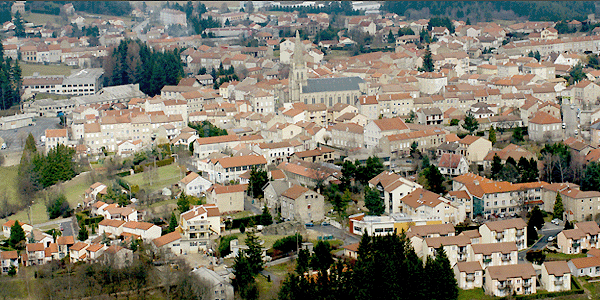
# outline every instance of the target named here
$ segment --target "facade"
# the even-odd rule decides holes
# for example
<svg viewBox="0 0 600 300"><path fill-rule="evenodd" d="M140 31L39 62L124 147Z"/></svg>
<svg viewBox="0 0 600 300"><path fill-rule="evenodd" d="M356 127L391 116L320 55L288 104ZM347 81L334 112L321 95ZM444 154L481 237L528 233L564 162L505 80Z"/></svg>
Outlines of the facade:
<svg viewBox="0 0 600 300"><path fill-rule="evenodd" d="M436 237L424 238L422 245L423 249L422 250L423 257L430 256L434 257L436 254L436 249L443 247L444 251L445 251L451 266L453 266L459 262L465 262L469 260L469 255L468 248L471 242L469 237L461 235L456 236Z"/></svg>
<svg viewBox="0 0 600 300"><path fill-rule="evenodd" d="M511 265L518 263L517 247L515 242L503 242L501 243L494 243L474 244L469 246L469 257L470 261L477 261L485 268L492 266Z"/></svg>
<svg viewBox="0 0 600 300"><path fill-rule="evenodd" d="M441 174L446 175L456 176L465 174L469 172L469 166L466 160L462 155L458 154L444 153L440 158L438 165Z"/></svg>
<svg viewBox="0 0 600 300"><path fill-rule="evenodd" d="M598 248L598 236L600 233L600 228L595 221L590 221L586 222L579 222L574 224L574 229L561 231L557 236L557 244L562 253L569 254L577 254L594 248Z"/></svg>
<svg viewBox="0 0 600 300"><path fill-rule="evenodd" d="M204 178L199 175L195 172L190 172L187 176L183 178L179 181L179 185L183 192L187 195L198 197L202 194L205 193L212 184L211 182Z"/></svg>
<svg viewBox="0 0 600 300"><path fill-rule="evenodd" d="M45 132L45 147L46 153L50 150L57 147L59 144L66 145L69 139L67 129L47 129Z"/></svg>
<svg viewBox="0 0 600 300"><path fill-rule="evenodd" d="M571 290L571 271L568 262L564 261L547 261L542 264L541 277L541 287L549 292L555 292L566 291Z"/></svg>
<svg viewBox="0 0 600 300"><path fill-rule="evenodd" d="M205 267L201 267L191 272L196 276L202 280L202 282L207 282L207 285L211 287L208 289L207 294L208 296L204 299L217 300L234 300L234 289L228 277L221 276L216 272L212 270Z"/></svg>
<svg viewBox="0 0 600 300"><path fill-rule="evenodd" d="M265 169L267 162L263 156L255 155L248 155L246 156L236 156L210 160L207 165L207 171L210 181L221 183L240 180L240 176L250 170L254 167L258 169Z"/></svg>
<svg viewBox="0 0 600 300"><path fill-rule="evenodd" d="M248 189L248 184L241 184L224 186L217 184L210 187L207 191L207 203L216 205L222 213L244 211L244 201L247 189Z"/></svg>
<svg viewBox="0 0 600 300"><path fill-rule="evenodd" d="M154 246L158 249L162 249L166 251L170 252L175 255L180 255L184 253L181 247L181 241L182 237L179 231L175 231L167 234L153 240L152 242Z"/></svg>
<svg viewBox="0 0 600 300"><path fill-rule="evenodd" d="M527 248L527 239L526 224L524 220L520 218L516 218L514 219L510 219L485 223L478 228L481 235L481 239L482 243L492 243L515 242L519 251Z"/></svg>
<svg viewBox="0 0 600 300"><path fill-rule="evenodd" d="M529 139L533 141L541 142L552 141L558 141L563 139L562 121L559 119L543 111L538 111L540 112L535 113L528 123L528 129Z"/></svg>
<svg viewBox="0 0 600 300"><path fill-rule="evenodd" d="M419 184L406 179L395 173L387 171L384 171L369 181L369 187L378 190L382 199L383 199L386 214L400 213L401 199L405 196L417 189L422 188Z"/></svg>
<svg viewBox="0 0 600 300"><path fill-rule="evenodd" d="M399 118L390 118L388 119L378 119L371 121L364 127L364 131L365 147L368 149L373 149L380 146L380 141L384 136L388 136L396 134L408 133L410 131L409 127L405 124L403 120Z"/></svg>
<svg viewBox="0 0 600 300"><path fill-rule="evenodd" d="M199 251L208 249L210 240L219 236L221 232L220 210L215 204L204 204L206 205L193 206L189 211L185 212L180 215L180 222L179 226L182 232L182 236L180 246L183 253L198 253Z"/></svg>
<svg viewBox="0 0 600 300"><path fill-rule="evenodd" d="M478 261L471 261L469 262L458 262L453 268L456 280L459 288L465 290L476 288L481 288L483 285L483 278L484 270L481 265Z"/></svg>
<svg viewBox="0 0 600 300"><path fill-rule="evenodd" d="M531 263L526 263L524 264L498 266L494 266L486 268L484 290L486 294L498 297L504 297L513 294L521 295L536 294L536 283L537 277L534 269Z"/></svg>
<svg viewBox="0 0 600 300"><path fill-rule="evenodd" d="M29 113L24 114L17 114L12 116L0 117L0 130L6 130L17 129L23 127L30 126L34 125L34 121L33 121L37 114Z"/></svg>
<svg viewBox="0 0 600 300"><path fill-rule="evenodd" d="M104 70L100 68L95 69L84 69L72 74L68 76L57 75L47 76L27 76L23 78L23 89L32 93L46 93L64 95L72 95L77 96L92 95L99 91L103 87L104 77Z"/></svg>
<svg viewBox="0 0 600 300"><path fill-rule="evenodd" d="M187 27L187 23L186 16L185 12L179 11L180 10L168 9L163 9L160 13L160 21L166 26L177 24L182 26Z"/></svg>

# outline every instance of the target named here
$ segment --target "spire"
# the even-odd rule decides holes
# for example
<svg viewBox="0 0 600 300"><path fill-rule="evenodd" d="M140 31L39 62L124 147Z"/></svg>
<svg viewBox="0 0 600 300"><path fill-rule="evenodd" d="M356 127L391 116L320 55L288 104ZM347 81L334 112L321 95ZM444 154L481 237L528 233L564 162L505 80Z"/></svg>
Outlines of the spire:
<svg viewBox="0 0 600 300"><path fill-rule="evenodd" d="M298 65L303 63L302 57L303 49L304 49L302 41L300 37L299 31L297 29L296 34L296 36L294 54L294 64Z"/></svg>

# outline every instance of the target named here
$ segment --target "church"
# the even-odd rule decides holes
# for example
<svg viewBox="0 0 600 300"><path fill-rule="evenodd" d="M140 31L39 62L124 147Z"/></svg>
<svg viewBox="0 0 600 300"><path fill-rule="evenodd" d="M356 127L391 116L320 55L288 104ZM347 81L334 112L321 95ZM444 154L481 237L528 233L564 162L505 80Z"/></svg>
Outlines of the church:
<svg viewBox="0 0 600 300"><path fill-rule="evenodd" d="M296 55L303 52L303 46L298 32L296 32L294 55L292 63L292 67L289 78L289 89L290 93L289 98L291 103L300 102L307 104L311 104L322 103L330 107L338 103L342 103L355 105L361 95L365 93L366 89L366 83L362 78L358 77L315 78L308 78L308 70L302 55Z"/></svg>

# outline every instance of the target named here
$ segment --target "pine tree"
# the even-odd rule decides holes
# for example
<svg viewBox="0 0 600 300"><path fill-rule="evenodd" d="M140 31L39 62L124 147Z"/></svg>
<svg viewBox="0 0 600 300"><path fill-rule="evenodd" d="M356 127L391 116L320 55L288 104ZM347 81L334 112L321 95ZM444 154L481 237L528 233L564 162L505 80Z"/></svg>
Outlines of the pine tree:
<svg viewBox="0 0 600 300"><path fill-rule="evenodd" d="M298 275L302 275L306 272L308 271L309 264L310 258L310 254L308 250L306 249L300 249L298 255L298 257L296 261L296 272Z"/></svg>
<svg viewBox="0 0 600 300"><path fill-rule="evenodd" d="M442 245L441 247L436 250L435 265L436 275L439 279L435 285L435 289L438 293L438 297L435 297L435 299L458 299L458 288L456 279L454 275L452 267ZM431 276L432 274L428 274Z"/></svg>
<svg viewBox="0 0 600 300"><path fill-rule="evenodd" d="M421 70L421 71L428 72L433 72L434 70L434 65L432 57L432 53L430 51L428 46L423 57L423 64Z"/></svg>
<svg viewBox="0 0 600 300"><path fill-rule="evenodd" d="M472 135L478 129L479 125L478 121L477 120L473 115L472 113L468 112L464 119L464 121L462 125L462 127L466 130Z"/></svg>
<svg viewBox="0 0 600 300"><path fill-rule="evenodd" d="M234 268L235 279L234 284L242 299L258 299L258 289L254 277L255 275L252 264L248 256L245 251L241 251L235 258L233 269Z"/></svg>
<svg viewBox="0 0 600 300"><path fill-rule="evenodd" d="M255 275L262 271L264 266L264 263L262 259L262 248L256 235L255 230L249 230L246 238L245 243L248 248L245 252L248 256L248 260L253 275Z"/></svg>
<svg viewBox="0 0 600 300"><path fill-rule="evenodd" d="M176 216L173 211L172 213L168 227L166 233L169 233L174 232L178 224L177 225L177 220Z"/></svg>
<svg viewBox="0 0 600 300"><path fill-rule="evenodd" d="M78 240L83 241L87 240L89 236L89 234L87 230L85 225L83 225L81 229L79 231L77 238Z"/></svg>
<svg viewBox="0 0 600 300"><path fill-rule="evenodd" d="M18 10L15 14L14 19L15 31L15 35L18 37L25 37L25 33L24 22L21 15L19 11Z"/></svg>
<svg viewBox="0 0 600 300"><path fill-rule="evenodd" d="M422 171L421 175L425 178L426 182L427 189L435 193L440 194L445 194L446 190L443 184L444 180L444 177L439 170L436 165L430 165Z"/></svg>
<svg viewBox="0 0 600 300"><path fill-rule="evenodd" d="M376 189L372 189L367 186L364 191L364 195L365 207L369 210L368 214L377 216L383 214L385 211L384 203L380 196L378 191Z"/></svg>
<svg viewBox="0 0 600 300"><path fill-rule="evenodd" d="M393 44L395 44L396 40L395 41L395 37L390 28L389 33L387 39L388 43Z"/></svg>
<svg viewBox="0 0 600 300"><path fill-rule="evenodd" d="M560 193L557 193L554 206L553 211L554 218L557 218L561 220L563 219L564 209L564 207Z"/></svg>
<svg viewBox="0 0 600 300"><path fill-rule="evenodd" d="M333 257L331 253L331 248L329 243L324 241L318 241L314 248L314 252L310 260L310 265L313 270L317 270L319 271L326 272L333 263Z"/></svg>
<svg viewBox="0 0 600 300"><path fill-rule="evenodd" d="M494 179L498 178L499 175L502 170L503 166L501 160L501 158L496 154L495 154L492 161L491 170L491 177Z"/></svg>
<svg viewBox="0 0 600 300"><path fill-rule="evenodd" d="M188 197L182 192L177 202L178 209L180 213L182 213L188 211L190 208L190 203Z"/></svg>
<svg viewBox="0 0 600 300"><path fill-rule="evenodd" d="M11 230L9 238L8 243L12 248L16 248L19 247L20 243L21 242L26 240L25 232L24 231L19 223L19 221L15 221L15 222L12 227L11 225Z"/></svg>
<svg viewBox="0 0 600 300"><path fill-rule="evenodd" d="M271 214L270 214L269 210L266 205L263 208L263 210L260 219L260 224L263 225L270 225L273 223L273 219Z"/></svg>
<svg viewBox="0 0 600 300"><path fill-rule="evenodd" d="M493 146L497 142L496 131L494 127L492 125L489 130L489 139Z"/></svg>

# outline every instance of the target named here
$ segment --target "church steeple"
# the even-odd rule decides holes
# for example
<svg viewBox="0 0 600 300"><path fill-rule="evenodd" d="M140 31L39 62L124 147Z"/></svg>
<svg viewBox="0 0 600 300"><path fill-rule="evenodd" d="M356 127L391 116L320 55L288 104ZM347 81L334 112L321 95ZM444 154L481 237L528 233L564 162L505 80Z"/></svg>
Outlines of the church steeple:
<svg viewBox="0 0 600 300"><path fill-rule="evenodd" d="M304 65L303 56L303 51L304 49L302 41L300 37L299 31L297 29L296 34L296 36L294 52L294 58L293 63L295 68L300 67L301 64Z"/></svg>
<svg viewBox="0 0 600 300"><path fill-rule="evenodd" d="M290 87L290 98L291 102L295 102L300 101L300 96L302 92L302 87L307 85L308 72L305 61L303 57L304 48L303 43L300 37L299 31L296 31L296 35L295 46L293 56L292 65L289 83Z"/></svg>

